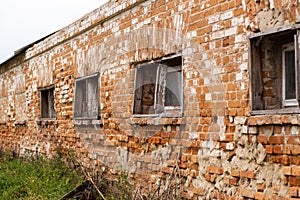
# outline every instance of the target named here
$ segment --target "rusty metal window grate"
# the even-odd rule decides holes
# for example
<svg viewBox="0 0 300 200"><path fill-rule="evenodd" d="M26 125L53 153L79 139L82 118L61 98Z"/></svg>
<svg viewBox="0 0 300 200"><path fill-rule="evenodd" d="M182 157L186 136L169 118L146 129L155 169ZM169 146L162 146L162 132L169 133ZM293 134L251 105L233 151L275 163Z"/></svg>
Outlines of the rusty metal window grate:
<svg viewBox="0 0 300 200"><path fill-rule="evenodd" d="M78 79L75 83L75 93L74 118L79 119L98 119L99 117L99 86L98 88L99 82L99 76L98 74Z"/></svg>
<svg viewBox="0 0 300 200"><path fill-rule="evenodd" d="M251 96L251 110L252 114L299 113L300 89L300 79L299 72L300 68L299 64L299 50L300 48L299 43L300 39L299 34L299 30L295 29L287 29L287 30L275 32L271 31L264 34L261 33L257 36L250 37L250 66Z"/></svg>
<svg viewBox="0 0 300 200"><path fill-rule="evenodd" d="M54 107L54 87L50 87L50 88L43 89L40 91L41 101L41 118L51 118L51 119L56 117L56 113Z"/></svg>
<svg viewBox="0 0 300 200"><path fill-rule="evenodd" d="M134 95L134 103L133 114L151 115L152 114L173 113L177 114L182 112L183 93L182 76L182 57L180 56L174 58L163 60L159 62L152 63L141 65L136 68L135 84Z"/></svg>

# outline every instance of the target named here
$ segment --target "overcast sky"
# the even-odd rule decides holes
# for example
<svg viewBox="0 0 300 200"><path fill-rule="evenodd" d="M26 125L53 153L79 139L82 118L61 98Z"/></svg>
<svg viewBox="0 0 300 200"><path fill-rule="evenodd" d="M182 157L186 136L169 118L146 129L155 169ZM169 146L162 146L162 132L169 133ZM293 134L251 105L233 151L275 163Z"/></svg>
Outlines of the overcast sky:
<svg viewBox="0 0 300 200"><path fill-rule="evenodd" d="M14 51L19 49L39 39L64 27L104 4L107 0L1 0L0 3L0 63L1 63L13 55Z"/></svg>

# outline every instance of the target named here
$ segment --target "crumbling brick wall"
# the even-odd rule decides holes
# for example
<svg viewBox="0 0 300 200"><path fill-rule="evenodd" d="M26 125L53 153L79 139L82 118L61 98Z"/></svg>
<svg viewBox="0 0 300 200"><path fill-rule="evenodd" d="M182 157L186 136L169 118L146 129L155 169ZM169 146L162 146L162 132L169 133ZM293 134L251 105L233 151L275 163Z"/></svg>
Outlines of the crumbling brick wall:
<svg viewBox="0 0 300 200"><path fill-rule="evenodd" d="M297 22L299 9L298 3L283 1L248 1L244 0L226 1L139 1L111 1L77 21L29 48L25 53L1 65L0 84L0 143L3 148L12 149L20 154L42 154L51 156L59 149L73 149L87 166L93 168L97 163L101 163L114 170L123 169L131 173L141 185L156 187L157 183L176 168L183 178L181 196L188 199L204 198L213 199L284 199L300 197L299 150L299 114L266 114L251 116L249 46L248 35ZM137 116L133 113L136 66L146 63L157 62L173 56L182 56L183 96L182 115L169 117L141 115ZM92 119L74 119L74 111L75 92L77 79L95 74L99 74L99 96L100 116ZM56 114L55 119L41 119L41 89L54 86L54 107Z"/></svg>

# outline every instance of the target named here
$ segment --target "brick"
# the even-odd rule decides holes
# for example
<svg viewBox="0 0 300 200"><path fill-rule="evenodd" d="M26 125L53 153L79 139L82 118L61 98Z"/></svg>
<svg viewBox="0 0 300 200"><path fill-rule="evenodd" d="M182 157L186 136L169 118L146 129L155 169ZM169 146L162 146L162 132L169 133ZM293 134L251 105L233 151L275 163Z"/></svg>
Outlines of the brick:
<svg viewBox="0 0 300 200"><path fill-rule="evenodd" d="M225 199L225 194L223 193L217 192L217 199Z"/></svg>
<svg viewBox="0 0 300 200"><path fill-rule="evenodd" d="M300 136L288 136L287 139L287 144L300 145Z"/></svg>
<svg viewBox="0 0 300 200"><path fill-rule="evenodd" d="M230 176L225 176L223 179L223 181L224 183L229 185L230 183Z"/></svg>
<svg viewBox="0 0 300 200"><path fill-rule="evenodd" d="M291 175L294 176L300 176L300 166L295 166L291 167Z"/></svg>
<svg viewBox="0 0 300 200"><path fill-rule="evenodd" d="M198 170L199 168L199 167L198 163L192 163L188 165L188 168L192 170Z"/></svg>
<svg viewBox="0 0 300 200"><path fill-rule="evenodd" d="M292 170L290 169L293 169L289 166L283 166L282 169L282 173L285 175L291 175Z"/></svg>
<svg viewBox="0 0 300 200"><path fill-rule="evenodd" d="M256 125L256 118L254 117L249 117L248 119L248 123L251 127L252 126Z"/></svg>
<svg viewBox="0 0 300 200"><path fill-rule="evenodd" d="M265 190L266 186L266 184L264 183L257 183L257 189L258 191L262 191Z"/></svg>
<svg viewBox="0 0 300 200"><path fill-rule="evenodd" d="M275 126L273 130L274 135L277 135L282 134L283 130L281 126Z"/></svg>
<svg viewBox="0 0 300 200"><path fill-rule="evenodd" d="M186 162L188 160L188 156L184 154L181 156L181 161L184 162Z"/></svg>
<svg viewBox="0 0 300 200"><path fill-rule="evenodd" d="M273 146L269 145L266 145L265 148L267 154L273 154Z"/></svg>
<svg viewBox="0 0 300 200"><path fill-rule="evenodd" d="M194 155L193 155L189 157L189 161L192 163L197 163L198 161L198 156Z"/></svg>
<svg viewBox="0 0 300 200"><path fill-rule="evenodd" d="M258 200L262 200L266 199L266 195L264 193L260 192L255 192L255 194L254 198Z"/></svg>
<svg viewBox="0 0 300 200"><path fill-rule="evenodd" d="M195 178L199 176L199 171L197 170L191 170L190 172L190 176L193 178Z"/></svg>
<svg viewBox="0 0 300 200"><path fill-rule="evenodd" d="M211 174L205 174L204 176L205 180L210 182L211 176Z"/></svg>
<svg viewBox="0 0 300 200"><path fill-rule="evenodd" d="M253 179L255 176L255 172L254 171L242 170L240 172L240 176L245 178L249 178Z"/></svg>
<svg viewBox="0 0 300 200"><path fill-rule="evenodd" d="M292 147L291 148L292 154L295 155L299 155L300 153L300 145L296 145Z"/></svg>
<svg viewBox="0 0 300 200"><path fill-rule="evenodd" d="M219 174L223 174L223 168L222 167L208 166L207 167L207 171L210 173Z"/></svg>
<svg viewBox="0 0 300 200"><path fill-rule="evenodd" d="M282 123L286 123L284 124L290 123L292 118L291 117L290 115L283 115L282 118Z"/></svg>
<svg viewBox="0 0 300 200"><path fill-rule="evenodd" d="M215 181L217 177L216 175L211 175L210 178L210 182L215 183Z"/></svg>
<svg viewBox="0 0 300 200"><path fill-rule="evenodd" d="M230 186L231 185L233 185L237 186L239 181L239 178L233 177L231 177L229 181Z"/></svg>
<svg viewBox="0 0 300 200"><path fill-rule="evenodd" d="M290 186L300 186L300 177L297 177L291 176L289 180Z"/></svg>
<svg viewBox="0 0 300 200"><path fill-rule="evenodd" d="M281 156L272 156L272 162L276 163L280 163L286 165L290 163L290 160L288 156L283 156L279 155Z"/></svg>
<svg viewBox="0 0 300 200"><path fill-rule="evenodd" d="M296 187L290 187L289 190L289 195L292 197L298 197L298 189L300 188Z"/></svg>
<svg viewBox="0 0 300 200"><path fill-rule="evenodd" d="M281 116L279 115L274 115L272 118L273 123L276 124L282 124Z"/></svg>
<svg viewBox="0 0 300 200"><path fill-rule="evenodd" d="M231 170L231 175L235 177L239 177L240 175L240 170Z"/></svg>
<svg viewBox="0 0 300 200"><path fill-rule="evenodd" d="M282 146L276 145L273 147L274 154L282 154L283 152L283 151L282 148L283 150Z"/></svg>
<svg viewBox="0 0 300 200"><path fill-rule="evenodd" d="M274 185L272 188L273 194L278 194L280 190L281 186L279 185Z"/></svg>
<svg viewBox="0 0 300 200"><path fill-rule="evenodd" d="M267 144L268 142L268 137L267 136L263 136L259 135L258 137L257 135L257 141L262 144Z"/></svg>
<svg viewBox="0 0 300 200"><path fill-rule="evenodd" d="M194 194L205 195L206 191L206 189L201 187L200 188L196 188L192 186L191 187L190 189Z"/></svg>
<svg viewBox="0 0 300 200"><path fill-rule="evenodd" d="M253 190L244 189L240 189L240 192L243 197L254 198L255 192L251 191Z"/></svg>
<svg viewBox="0 0 300 200"><path fill-rule="evenodd" d="M286 155L292 154L292 147L290 146L283 146L283 152L281 153L286 154L288 154Z"/></svg>
<svg viewBox="0 0 300 200"><path fill-rule="evenodd" d="M226 133L225 138L224 142L225 141L228 142L233 142L234 140L234 134L232 133Z"/></svg>
<svg viewBox="0 0 300 200"><path fill-rule="evenodd" d="M284 144L284 136L270 136L269 139L268 143L269 142L271 144Z"/></svg>
<svg viewBox="0 0 300 200"><path fill-rule="evenodd" d="M300 166L300 157L298 156L291 156L289 157L290 159L290 163L294 165Z"/></svg>
<svg viewBox="0 0 300 200"><path fill-rule="evenodd" d="M266 117L264 116L256 116L256 119L257 125L261 125L265 124Z"/></svg>
<svg viewBox="0 0 300 200"><path fill-rule="evenodd" d="M180 194L180 198L181 197L185 199L191 199L191 195L187 192L181 192Z"/></svg>

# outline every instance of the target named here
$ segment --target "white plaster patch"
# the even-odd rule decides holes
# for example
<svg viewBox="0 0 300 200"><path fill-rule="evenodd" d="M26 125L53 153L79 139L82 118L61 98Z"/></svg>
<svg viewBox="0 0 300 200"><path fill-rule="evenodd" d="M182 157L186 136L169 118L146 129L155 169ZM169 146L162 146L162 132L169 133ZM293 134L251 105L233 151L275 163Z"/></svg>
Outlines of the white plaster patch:
<svg viewBox="0 0 300 200"><path fill-rule="evenodd" d="M212 96L211 93L207 93L206 95L205 93L205 100L209 101L212 100Z"/></svg>
<svg viewBox="0 0 300 200"><path fill-rule="evenodd" d="M297 127L293 126L291 129L291 134L295 135L299 135L299 131Z"/></svg>
<svg viewBox="0 0 300 200"><path fill-rule="evenodd" d="M217 14L209 16L208 20L208 24L211 24L219 21L219 17L221 17Z"/></svg>
<svg viewBox="0 0 300 200"><path fill-rule="evenodd" d="M196 94L197 93L195 88L191 88L191 92L192 94Z"/></svg>
<svg viewBox="0 0 300 200"><path fill-rule="evenodd" d="M204 77L204 84L209 84L210 83L210 79L206 77Z"/></svg>
<svg viewBox="0 0 300 200"><path fill-rule="evenodd" d="M230 28L225 30L225 37L230 36L236 34L237 30L237 27L232 27Z"/></svg>
<svg viewBox="0 0 300 200"><path fill-rule="evenodd" d="M188 133L189 135L189 139L197 139L199 137L199 133L195 132L190 132Z"/></svg>
<svg viewBox="0 0 300 200"><path fill-rule="evenodd" d="M234 144L232 143L226 143L226 149L229 150L233 150L234 148Z"/></svg>
<svg viewBox="0 0 300 200"><path fill-rule="evenodd" d="M233 17L233 11L229 11L225 13L220 16L220 19L221 21L229 19Z"/></svg>
<svg viewBox="0 0 300 200"><path fill-rule="evenodd" d="M236 76L236 81L242 80L243 79L243 75L241 71L240 73L237 73Z"/></svg>

